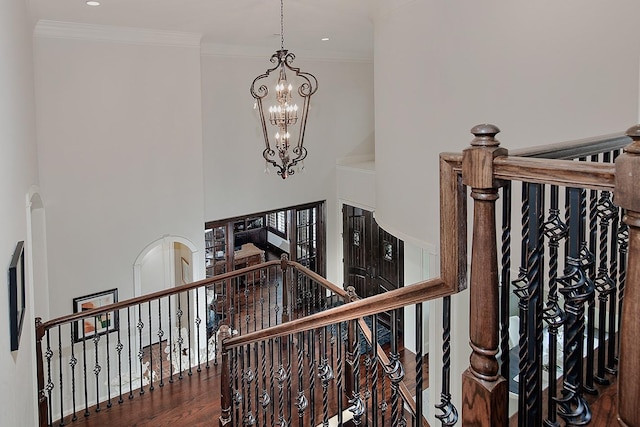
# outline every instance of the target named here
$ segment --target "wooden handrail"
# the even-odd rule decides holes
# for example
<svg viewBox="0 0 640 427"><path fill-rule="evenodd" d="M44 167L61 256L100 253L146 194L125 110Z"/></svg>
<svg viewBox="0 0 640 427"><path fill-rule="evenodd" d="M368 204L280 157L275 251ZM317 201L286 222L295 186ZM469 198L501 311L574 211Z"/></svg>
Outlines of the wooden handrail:
<svg viewBox="0 0 640 427"><path fill-rule="evenodd" d="M615 168L613 164L590 162L580 162L576 161L520 157L511 156L494 158L495 178L507 180L523 181L544 184L612 191L614 187Z"/></svg>
<svg viewBox="0 0 640 427"><path fill-rule="evenodd" d="M317 282L330 291L344 298L348 297L348 292L342 288L332 283L315 272L312 271L297 262L293 261L288 261L288 265L294 267L303 273Z"/></svg>
<svg viewBox="0 0 640 427"><path fill-rule="evenodd" d="M441 278L435 278L360 300L352 302L279 325L231 338L223 342L223 351L263 340L325 327L334 324L357 319L363 317L450 295L454 293L451 288L447 286Z"/></svg>
<svg viewBox="0 0 640 427"><path fill-rule="evenodd" d="M510 156L543 158L548 159L563 159L567 160L580 158L598 154L605 152L623 148L631 142L631 139L623 133L614 133L605 135L564 142L531 147L515 150L510 150Z"/></svg>
<svg viewBox="0 0 640 427"><path fill-rule="evenodd" d="M133 298L107 305L98 308L71 314L53 319L43 323L40 323L37 329L37 334L41 339L46 330L61 325L89 317L97 316L101 314L123 309L175 294L207 286L257 271L272 266L280 266L281 260L275 260L236 270L191 283ZM300 264L296 262L287 261L288 265L297 269L320 284L328 290L337 294L343 297L348 294L345 290L333 284L324 278Z"/></svg>
<svg viewBox="0 0 640 427"><path fill-rule="evenodd" d="M155 292L150 294L132 298L126 300L103 306L98 308L71 314L50 320L41 324L37 331L45 331L56 326L79 320L85 318L126 308L182 292L188 291L221 282L272 266L280 265L281 261L271 261L222 274L198 281Z"/></svg>

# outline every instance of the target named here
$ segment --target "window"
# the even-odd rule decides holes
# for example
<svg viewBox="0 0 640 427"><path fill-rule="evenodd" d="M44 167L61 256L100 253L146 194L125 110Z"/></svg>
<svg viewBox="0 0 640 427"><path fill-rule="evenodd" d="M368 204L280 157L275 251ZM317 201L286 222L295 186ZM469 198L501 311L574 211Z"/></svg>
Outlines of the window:
<svg viewBox="0 0 640 427"><path fill-rule="evenodd" d="M286 212L287 211L278 211L267 214L268 229L273 233L282 237L283 238L287 237Z"/></svg>

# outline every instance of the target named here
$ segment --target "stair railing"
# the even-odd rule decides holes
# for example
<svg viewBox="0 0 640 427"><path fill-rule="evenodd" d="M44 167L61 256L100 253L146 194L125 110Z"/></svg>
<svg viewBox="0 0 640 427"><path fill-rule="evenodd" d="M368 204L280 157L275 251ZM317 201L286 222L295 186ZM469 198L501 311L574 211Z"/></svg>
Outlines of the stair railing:
<svg viewBox="0 0 640 427"><path fill-rule="evenodd" d="M640 173L639 127L629 128L628 136L617 135L508 153L495 138L500 129L491 125L480 125L471 130L475 136L470 147L461 154L441 154L441 203L454 206L460 217L444 219L446 229L459 224L458 237L443 239L443 256L465 251L466 186L470 187L474 214L470 286L470 366L463 375L462 425L507 426L510 413L517 412L518 426L559 426L558 417L572 425L584 425L596 418L589 407L598 388L609 383L608 376L618 374L618 412L625 425L640 425L638 405L630 402L638 396L638 358L640 354L637 337L638 297L637 245L637 213L640 202L637 184ZM452 270L442 272L462 281L464 266L449 264ZM556 394L556 378L561 375L560 394ZM517 196L521 197L520 209L512 209ZM521 262L514 273L510 264L517 259ZM509 303L513 293L517 297L517 308ZM502 222L502 236L497 236L496 225ZM517 399L517 408L508 409L512 399ZM519 230L522 239L510 242ZM497 258L499 244L501 252L500 263Z"/></svg>

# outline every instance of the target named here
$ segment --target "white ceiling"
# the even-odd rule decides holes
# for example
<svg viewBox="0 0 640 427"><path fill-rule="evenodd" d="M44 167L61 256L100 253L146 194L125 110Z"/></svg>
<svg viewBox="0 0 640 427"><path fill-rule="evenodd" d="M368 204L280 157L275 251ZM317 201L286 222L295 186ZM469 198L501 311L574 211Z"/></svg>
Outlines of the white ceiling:
<svg viewBox="0 0 640 427"><path fill-rule="evenodd" d="M280 48L280 1L276 0L101 0L101 5L97 7L86 6L85 0L30 0L30 10L33 21L44 20L186 32L201 34L203 44L229 46L240 48L264 49L271 54ZM314 52L314 56L350 56L361 59L373 58L373 26L371 20L371 0L284 0L284 15L285 47L294 53L300 50ZM321 41L321 37L329 37L330 41Z"/></svg>

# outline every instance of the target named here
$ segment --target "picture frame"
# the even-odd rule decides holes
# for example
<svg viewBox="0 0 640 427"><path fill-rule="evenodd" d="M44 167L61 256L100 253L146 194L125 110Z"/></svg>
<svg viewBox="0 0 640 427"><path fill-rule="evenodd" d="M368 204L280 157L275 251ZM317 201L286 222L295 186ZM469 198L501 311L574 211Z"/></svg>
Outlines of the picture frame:
<svg viewBox="0 0 640 427"><path fill-rule="evenodd" d="M16 351L19 347L19 343L24 321L26 304L25 306L25 271L24 248L24 241L18 241L12 257L8 272L9 290L10 320L10 341L11 351Z"/></svg>
<svg viewBox="0 0 640 427"><path fill-rule="evenodd" d="M73 325L73 332L74 342L79 342L93 338L97 335L102 335L119 330L119 314L117 310L110 312L76 321ZM83 296L79 297L73 299L73 307L74 313L81 312L103 307L118 302L118 289L112 289Z"/></svg>

